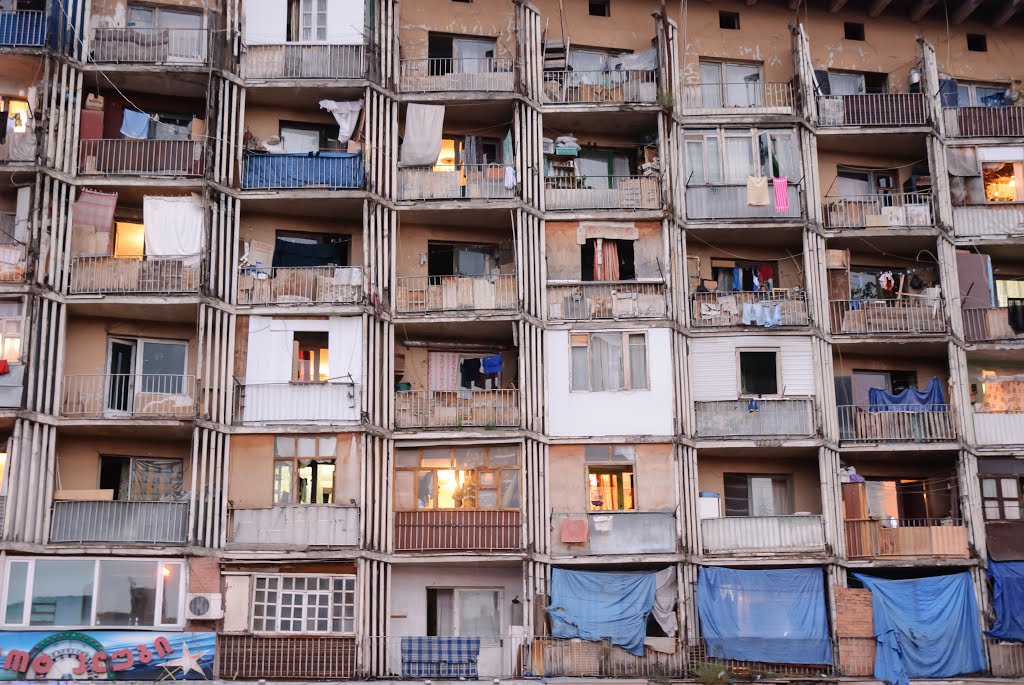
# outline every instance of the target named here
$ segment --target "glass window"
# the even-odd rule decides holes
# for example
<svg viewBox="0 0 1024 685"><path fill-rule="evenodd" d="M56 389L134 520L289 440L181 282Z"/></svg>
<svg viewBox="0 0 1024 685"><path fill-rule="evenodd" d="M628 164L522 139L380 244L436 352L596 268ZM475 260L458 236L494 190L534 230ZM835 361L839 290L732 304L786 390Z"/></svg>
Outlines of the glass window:
<svg viewBox="0 0 1024 685"><path fill-rule="evenodd" d="M500 619L500 592L496 590L478 590L461 589L457 592L458 600L458 633L463 636L484 637L499 637L501 632Z"/></svg>
<svg viewBox="0 0 1024 685"><path fill-rule="evenodd" d="M162 598L160 623L167 625L175 625L182 622L182 617L180 611L182 596L182 565L178 563L164 562L160 564L160 581L162 585Z"/></svg>
<svg viewBox="0 0 1024 685"><path fill-rule="evenodd" d="M34 626L78 626L91 624L95 560L39 559L34 562L33 587L29 623Z"/></svg>
<svg viewBox="0 0 1024 685"><path fill-rule="evenodd" d="M615 333L570 334L571 388L576 391L606 392L610 391L648 389L646 335L642 333Z"/></svg>
<svg viewBox="0 0 1024 685"><path fill-rule="evenodd" d="M331 504L333 500L336 472L336 457L337 441L336 436L278 436L275 440L275 465L273 487L273 504Z"/></svg>
<svg viewBox="0 0 1024 685"><path fill-rule="evenodd" d="M269 575L254 577L253 606L253 632L333 633L349 634L354 633L355 612L355 576L313 576Z"/></svg>
<svg viewBox="0 0 1024 685"><path fill-rule="evenodd" d="M154 625L155 619L157 581L152 562L144 560L102 560L100 564L99 585L96 603L96 624L104 626L123 626Z"/></svg>
<svg viewBox="0 0 1024 685"><path fill-rule="evenodd" d="M1017 476L992 476L981 478L984 513L985 520L1022 520L1021 487L1021 479Z"/></svg>
<svg viewBox="0 0 1024 685"><path fill-rule="evenodd" d="M297 382L325 382L330 378L329 371L329 345L328 332L295 332L293 340L293 366L292 381Z"/></svg>
<svg viewBox="0 0 1024 685"><path fill-rule="evenodd" d="M830 72L828 78L832 96L856 95L865 93L865 80L862 74Z"/></svg>
<svg viewBox="0 0 1024 685"><path fill-rule="evenodd" d="M302 41L326 41L327 0L301 0L300 35Z"/></svg>
<svg viewBox="0 0 1024 685"><path fill-rule="evenodd" d="M588 466L588 482L590 497L590 509L596 511L611 510L631 510L635 508L634 495L634 477L633 466L608 467Z"/></svg>
<svg viewBox="0 0 1024 685"><path fill-rule="evenodd" d="M787 476L778 476L755 474L723 474L725 512L727 516L776 516L789 515L793 513L791 490L791 478Z"/></svg>
<svg viewBox="0 0 1024 685"><path fill-rule="evenodd" d="M187 347L186 343L143 341L141 369L142 374L141 385L142 392L168 394L182 394L186 364Z"/></svg>
<svg viewBox="0 0 1024 685"><path fill-rule="evenodd" d="M29 570L29 562L11 562L8 567L6 605L4 623L19 624L23 622L26 589Z"/></svg>
<svg viewBox="0 0 1024 685"><path fill-rule="evenodd" d="M396 491L394 506L396 510L427 509L519 509L520 502L518 446L481 446L461 448L413 448L397 450L395 475ZM412 489L415 478L415 495Z"/></svg>

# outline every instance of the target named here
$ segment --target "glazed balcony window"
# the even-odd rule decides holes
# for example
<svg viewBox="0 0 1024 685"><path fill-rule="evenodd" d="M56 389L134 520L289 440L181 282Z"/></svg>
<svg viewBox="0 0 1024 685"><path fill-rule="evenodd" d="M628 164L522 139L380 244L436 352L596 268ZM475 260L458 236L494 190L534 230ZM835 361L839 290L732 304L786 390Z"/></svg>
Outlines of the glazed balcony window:
<svg viewBox="0 0 1024 685"><path fill-rule="evenodd" d="M399 450L397 456L395 509L402 511L433 509L494 510L518 510L520 506L520 470L518 450L515 446L477 446L463 448L431 447Z"/></svg>

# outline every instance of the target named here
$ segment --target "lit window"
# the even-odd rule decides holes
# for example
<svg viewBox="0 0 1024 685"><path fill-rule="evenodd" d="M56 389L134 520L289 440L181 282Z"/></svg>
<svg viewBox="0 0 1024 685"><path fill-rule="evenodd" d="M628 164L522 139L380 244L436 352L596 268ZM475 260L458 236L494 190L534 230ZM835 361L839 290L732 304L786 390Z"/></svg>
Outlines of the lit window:
<svg viewBox="0 0 1024 685"><path fill-rule="evenodd" d="M986 201L992 203L1024 201L1024 163L1017 161L1007 162L982 162L982 170Z"/></svg>
<svg viewBox="0 0 1024 685"><path fill-rule="evenodd" d="M275 453L273 491L273 504L332 504L335 484L337 440L336 436L285 435L275 437Z"/></svg>
<svg viewBox="0 0 1024 685"><path fill-rule="evenodd" d="M587 465L589 508L596 511L607 510L631 510L636 508L634 493L634 475L635 447L631 445L587 445L585 449L585 460Z"/></svg>
<svg viewBox="0 0 1024 685"><path fill-rule="evenodd" d="M454 447L430 447L398 450L396 455L395 484L395 510L434 509L520 509L520 473L518 448L513 445Z"/></svg>
<svg viewBox="0 0 1024 685"><path fill-rule="evenodd" d="M253 608L252 628L254 632L307 633L327 633L354 634L356 580L354 576L317 576L261 575L254 577Z"/></svg>
<svg viewBox="0 0 1024 685"><path fill-rule="evenodd" d="M23 329L22 306L20 302L0 302L0 356L9 363L20 363L20 357Z"/></svg>
<svg viewBox="0 0 1024 685"><path fill-rule="evenodd" d="M325 382L330 378L329 371L329 345L327 332L295 332L293 340L293 367L292 380L296 382Z"/></svg>
<svg viewBox="0 0 1024 685"><path fill-rule="evenodd" d="M647 356L647 342L645 333L574 333L570 335L570 345L572 390L595 392L648 389Z"/></svg>

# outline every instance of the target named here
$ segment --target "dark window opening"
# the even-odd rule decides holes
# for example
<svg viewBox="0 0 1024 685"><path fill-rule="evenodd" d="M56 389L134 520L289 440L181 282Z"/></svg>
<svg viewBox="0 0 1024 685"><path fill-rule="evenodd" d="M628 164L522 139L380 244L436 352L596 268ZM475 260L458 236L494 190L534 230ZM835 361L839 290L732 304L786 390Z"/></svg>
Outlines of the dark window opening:
<svg viewBox="0 0 1024 685"><path fill-rule="evenodd" d="M130 457L103 456L100 459L99 486L99 490L113 490L113 500L121 500L123 495L127 498L127 492L121 493L122 475L130 463Z"/></svg>
<svg viewBox="0 0 1024 685"><path fill-rule="evenodd" d="M777 365L777 352L771 351L739 351L741 392L746 395L774 395L778 393Z"/></svg>
<svg viewBox="0 0 1024 685"><path fill-rule="evenodd" d="M987 38L985 34L974 34L968 33L966 37L968 51L983 52L987 52Z"/></svg>
<svg viewBox="0 0 1024 685"><path fill-rule="evenodd" d="M884 73L864 73L865 92L871 94L884 93L888 93L888 75Z"/></svg>
<svg viewBox="0 0 1024 685"><path fill-rule="evenodd" d="M602 239L602 268L600 273L595 269L597 244L597 239L590 238L581 248L581 281L609 280L620 281L635 280L636 276L634 250L634 241L630 240L608 239ZM617 256L616 264L611 269L603 262L604 258Z"/></svg>
<svg viewBox="0 0 1024 685"><path fill-rule="evenodd" d="M719 12L720 24L720 28L731 30L740 30L740 16L738 12L721 11Z"/></svg>
<svg viewBox="0 0 1024 685"><path fill-rule="evenodd" d="M469 4L473 2L473 0L451 0L454 2L458 2L465 3Z"/></svg>
<svg viewBox="0 0 1024 685"><path fill-rule="evenodd" d="M846 39L848 40L865 41L865 26L863 23L853 22L844 22L844 34Z"/></svg>
<svg viewBox="0 0 1024 685"><path fill-rule="evenodd" d="M279 232L276 236L272 267L348 266L352 236L335 234L297 233Z"/></svg>
<svg viewBox="0 0 1024 685"><path fill-rule="evenodd" d="M897 394L909 388L917 388L917 373L914 371L888 371L890 389L893 394Z"/></svg>
<svg viewBox="0 0 1024 685"><path fill-rule="evenodd" d="M432 282L436 278L455 276L481 277L490 275L498 266L498 246L436 242L430 241L428 245L427 260L428 274Z"/></svg>
<svg viewBox="0 0 1024 685"><path fill-rule="evenodd" d="M451 636L454 628L452 618L454 603L454 589L435 589L427 588L427 636Z"/></svg>
<svg viewBox="0 0 1024 685"><path fill-rule="evenodd" d="M589 0L589 12L590 16L606 17L610 17L610 0Z"/></svg>

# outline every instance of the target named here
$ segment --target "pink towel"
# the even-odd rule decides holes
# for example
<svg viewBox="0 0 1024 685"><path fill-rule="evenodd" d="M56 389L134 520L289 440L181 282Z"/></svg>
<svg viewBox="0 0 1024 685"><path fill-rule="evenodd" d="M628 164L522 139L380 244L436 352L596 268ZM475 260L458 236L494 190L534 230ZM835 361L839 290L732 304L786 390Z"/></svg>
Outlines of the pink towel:
<svg viewBox="0 0 1024 685"><path fill-rule="evenodd" d="M780 213L789 211L788 190L788 181L786 177L778 177L773 179L773 184L775 199L775 212Z"/></svg>

